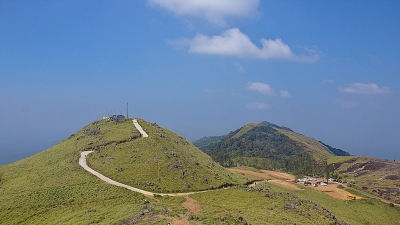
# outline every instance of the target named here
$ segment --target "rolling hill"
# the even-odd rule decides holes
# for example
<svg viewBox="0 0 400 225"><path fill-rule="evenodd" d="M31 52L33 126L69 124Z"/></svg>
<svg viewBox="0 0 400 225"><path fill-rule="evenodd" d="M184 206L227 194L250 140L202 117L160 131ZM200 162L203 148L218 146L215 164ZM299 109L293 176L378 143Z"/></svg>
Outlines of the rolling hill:
<svg viewBox="0 0 400 225"><path fill-rule="evenodd" d="M204 138L194 142L206 153L210 155L214 160L225 166L232 166L243 165L266 169L280 169L291 172L304 174L317 172L327 159L336 155L348 155L350 154L342 150L333 148L323 143L293 131L289 128L285 127L281 127L271 123L265 122L258 123L260 124L250 123L226 135L215 138ZM206 140L214 140L207 145ZM201 147L198 143L202 143Z"/></svg>
<svg viewBox="0 0 400 225"><path fill-rule="evenodd" d="M142 120L138 121L150 136L142 139L140 134L131 121L118 122L105 120L99 120L84 127L76 133L52 147L44 151L14 163L0 166L0 224L83 224L102 223L107 224L121 222L132 215L132 211L140 211L142 204L138 203L145 199L143 195L105 183L83 169L78 163L81 151L93 150L96 151L88 156L88 163L92 168L117 181L146 190L157 192L187 192L215 188L229 184L238 184L248 182L242 176L229 172L215 162L207 155L195 147L184 138L172 132L153 123ZM163 206L162 201L158 207L169 208L168 204Z"/></svg>

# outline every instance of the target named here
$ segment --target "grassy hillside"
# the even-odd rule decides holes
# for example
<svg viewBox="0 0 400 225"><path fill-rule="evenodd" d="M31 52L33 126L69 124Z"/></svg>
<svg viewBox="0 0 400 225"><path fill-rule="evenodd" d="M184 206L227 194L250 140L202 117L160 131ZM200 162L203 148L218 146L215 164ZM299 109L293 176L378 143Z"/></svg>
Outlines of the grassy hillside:
<svg viewBox="0 0 400 225"><path fill-rule="evenodd" d="M340 156L342 157L337 156L332 158L328 161L335 169L337 176L345 178L353 188L357 189L362 191L398 204L400 204L400 163L392 160L388 160L365 157L351 156L346 157Z"/></svg>
<svg viewBox="0 0 400 225"><path fill-rule="evenodd" d="M400 224L400 209L376 200L367 199L354 201L339 200L331 197L321 192L309 188L297 191L289 190L267 183L257 182L257 185L251 188L244 187L232 188L218 193L212 192L192 195L191 197L197 200L203 210L201 215L199 216L202 220L203 224L244 224L243 220L252 224L273 224L277 225L296 224L352 224L356 225L375 224Z"/></svg>
<svg viewBox="0 0 400 225"><path fill-rule="evenodd" d="M215 160L225 166L233 166L244 165L259 168L290 171L297 174L320 173L322 166L327 159L335 155L327 145L308 137L294 132L290 129L285 127L281 127L267 122L263 122L258 124L250 123L224 136L220 141L212 143L202 149ZM335 149L335 152L343 153L341 151Z"/></svg>
<svg viewBox="0 0 400 225"><path fill-rule="evenodd" d="M147 190L161 193L166 192L189 192L197 190L203 190L215 188L229 184L237 184L247 182L243 178L231 173L216 163L207 155L195 147L193 144L177 134L155 124L150 123L143 120L138 121L149 136L148 138L141 138L118 144L110 145L104 147L100 146L98 151L89 155L89 162L92 168L113 179L125 184Z"/></svg>
<svg viewBox="0 0 400 225"><path fill-rule="evenodd" d="M83 130L45 151L11 164L0 167L0 224L91 224L95 223L106 224L118 222L129 216L131 212L139 210L141 206L136 202L145 197L130 191L107 184L85 171L78 165L79 151L88 147L91 137L83 137ZM121 136L118 140L122 140L126 136ZM84 143L79 140L88 140Z"/></svg>
<svg viewBox="0 0 400 225"><path fill-rule="evenodd" d="M204 137L192 142L196 147L202 150L207 146L212 143L217 142L224 138L225 135L221 135L223 136L208 136Z"/></svg>
<svg viewBox="0 0 400 225"><path fill-rule="evenodd" d="M194 147L188 141L172 132L143 120L139 121L150 136L149 138L139 138L140 134L133 125L132 121L117 122L102 120L91 123L65 140L45 151L11 164L0 167L0 224L45 224L54 224L58 223L67 224L89 224L94 223L107 224L122 221L130 216L133 212L141 209L142 204L138 204L145 196L105 183L79 166L78 161L82 150L97 150L90 155L89 162L94 168L116 180L148 190L154 190L162 192L177 191L175 192L190 191L215 187L228 183L247 182L241 176L231 173L212 161L210 157ZM150 187L146 182L155 182Z"/></svg>

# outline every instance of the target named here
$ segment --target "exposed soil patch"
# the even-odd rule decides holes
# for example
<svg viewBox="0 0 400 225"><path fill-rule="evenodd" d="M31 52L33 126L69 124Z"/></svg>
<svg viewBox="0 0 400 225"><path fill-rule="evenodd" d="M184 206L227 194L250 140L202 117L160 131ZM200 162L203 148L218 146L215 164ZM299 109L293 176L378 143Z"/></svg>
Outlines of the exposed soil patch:
<svg viewBox="0 0 400 225"><path fill-rule="evenodd" d="M197 201L192 198L188 196L185 196L186 200L182 205L184 207L192 214L198 215L200 214L202 209L201 208Z"/></svg>
<svg viewBox="0 0 400 225"><path fill-rule="evenodd" d="M274 184L290 190L303 190L291 183L286 181L275 179L277 178L286 179L290 179L288 180L295 179L293 175L280 172L264 170L263 169L261 173L252 171L235 168L230 168L231 171L243 174L246 174L265 179Z"/></svg>
<svg viewBox="0 0 400 225"><path fill-rule="evenodd" d="M239 173L246 174L258 177L265 179L270 179L272 180L268 180L268 182L281 187L291 190L303 190L289 181L275 179L278 178L290 180L295 179L295 176L293 175L281 172L272 171L264 170L263 169L261 173L247 170L240 169L234 168L230 168L229 170ZM347 195L350 193L346 191L337 187L337 184L331 183L333 184L331 184L327 186L310 187L316 190L323 192L332 197L338 199L347 200ZM356 196L358 200L362 197Z"/></svg>
<svg viewBox="0 0 400 225"><path fill-rule="evenodd" d="M309 186L315 190L317 190L323 192L332 197L338 199L347 200L347 195L350 193L346 191L337 187L337 184L331 184L327 186L321 186L315 187ZM361 197L360 196L356 196L356 199L361 199Z"/></svg>

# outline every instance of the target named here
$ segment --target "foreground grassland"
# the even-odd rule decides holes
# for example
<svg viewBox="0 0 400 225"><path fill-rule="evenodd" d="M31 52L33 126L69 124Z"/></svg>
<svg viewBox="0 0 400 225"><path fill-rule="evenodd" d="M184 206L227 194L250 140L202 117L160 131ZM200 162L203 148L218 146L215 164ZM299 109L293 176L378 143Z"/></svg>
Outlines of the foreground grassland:
<svg viewBox="0 0 400 225"><path fill-rule="evenodd" d="M337 223L344 224L400 224L400 210L375 200L363 200L351 201L335 199L323 193L309 189L301 191L290 191L271 184L261 182L253 188L232 188L219 192L211 192L192 195L191 197L197 200L203 210L201 215L199 216L204 224L231 224L233 218L241 217L251 224L333 224Z"/></svg>

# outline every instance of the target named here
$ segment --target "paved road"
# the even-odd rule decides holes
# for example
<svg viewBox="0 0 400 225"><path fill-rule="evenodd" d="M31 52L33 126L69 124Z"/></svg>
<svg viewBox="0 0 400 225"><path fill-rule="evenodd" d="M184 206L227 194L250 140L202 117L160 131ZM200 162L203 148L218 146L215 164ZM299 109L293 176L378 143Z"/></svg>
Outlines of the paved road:
<svg viewBox="0 0 400 225"><path fill-rule="evenodd" d="M134 119L132 120L134 125L139 132L141 133L142 137L148 137L148 134L145 132L137 121L137 119Z"/></svg>
<svg viewBox="0 0 400 225"><path fill-rule="evenodd" d="M94 151L83 151L85 152L81 152L81 156L79 159L79 165L81 166L87 171L91 173L107 183L125 188L146 195L153 195L155 194L163 196L183 196L197 193L201 193L210 191L211 190L205 191L192 192L184 193L156 193L147 191L123 184L113 180L94 170L87 165L87 156ZM142 135L142 137L148 137L147 133L146 133L138 123L136 119L133 122L135 126L140 132Z"/></svg>

